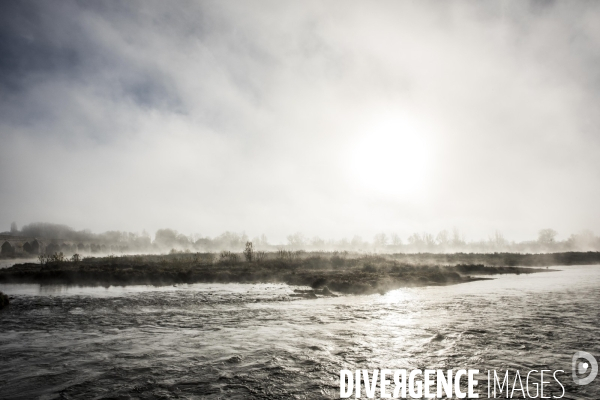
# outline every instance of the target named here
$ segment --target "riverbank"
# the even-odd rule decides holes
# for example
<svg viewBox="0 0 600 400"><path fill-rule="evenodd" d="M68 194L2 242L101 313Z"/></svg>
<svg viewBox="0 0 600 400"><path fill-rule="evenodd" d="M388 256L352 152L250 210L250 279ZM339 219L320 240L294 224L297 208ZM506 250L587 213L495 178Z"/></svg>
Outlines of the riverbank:
<svg viewBox="0 0 600 400"><path fill-rule="evenodd" d="M402 287L433 286L456 284L486 279L482 276L544 272L548 270L524 267L504 266L485 266L481 264L429 265L402 263L392 257L376 256L345 257L338 254L316 255L301 255L290 253L274 255L272 259L266 257L259 261L244 262L230 253L221 256L216 262L214 255L204 254L158 256L154 255L90 258L74 261L56 261L43 264L30 263L18 264L10 268L0 270L0 283L28 283L94 286L149 285L160 286L178 284L205 283L281 283L298 286L307 286L321 290L325 289L344 294L361 294L382 293Z"/></svg>

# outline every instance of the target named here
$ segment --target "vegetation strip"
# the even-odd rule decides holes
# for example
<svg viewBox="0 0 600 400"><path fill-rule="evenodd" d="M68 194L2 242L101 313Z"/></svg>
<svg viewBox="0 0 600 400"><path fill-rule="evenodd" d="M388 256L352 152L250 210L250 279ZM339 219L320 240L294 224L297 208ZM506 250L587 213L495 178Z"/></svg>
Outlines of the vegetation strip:
<svg viewBox="0 0 600 400"><path fill-rule="evenodd" d="M483 276L540 272L548 270L503 265L497 266L485 266L481 264L463 264L447 265L427 264L430 258L441 255L410 255L411 263L402 261L406 255L385 256L381 255L364 255L340 253L312 253L283 251L273 253L241 253L223 252L218 256L212 253L157 255L116 256L84 258L74 257L66 259L60 255L40 257L41 263L27 263L0 270L0 283L29 283L101 286L142 284L157 285L203 283L255 283L279 282L291 285L308 286L321 291L316 294L335 292L345 294L359 294L382 293L401 287L444 285L461 283L484 279ZM473 255L463 255L467 260ZM477 255L484 258L491 255Z"/></svg>

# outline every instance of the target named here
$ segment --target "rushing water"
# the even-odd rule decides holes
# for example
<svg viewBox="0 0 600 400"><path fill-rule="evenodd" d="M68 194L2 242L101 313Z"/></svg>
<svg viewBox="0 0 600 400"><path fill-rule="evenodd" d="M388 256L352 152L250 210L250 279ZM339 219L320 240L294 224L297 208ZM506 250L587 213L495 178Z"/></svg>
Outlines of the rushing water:
<svg viewBox="0 0 600 400"><path fill-rule="evenodd" d="M166 287L88 288L28 285L0 285L0 290L14 297L10 307L0 312L0 398L273 398L339 398L339 369L407 368L487 369L561 369L567 372L561 379L566 388L565 399L600 399L600 377L587 386L575 386L571 379L571 357L578 349L600 356L600 266L594 266L556 267L561 271L528 275L505 275L493 280L443 287L400 289L383 295L291 300L292 288L284 285L201 284Z"/></svg>

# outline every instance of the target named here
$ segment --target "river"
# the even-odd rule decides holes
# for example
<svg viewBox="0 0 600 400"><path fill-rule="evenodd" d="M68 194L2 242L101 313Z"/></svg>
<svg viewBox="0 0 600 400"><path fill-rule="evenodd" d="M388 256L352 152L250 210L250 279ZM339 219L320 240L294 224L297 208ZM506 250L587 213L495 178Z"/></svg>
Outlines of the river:
<svg viewBox="0 0 600 400"><path fill-rule="evenodd" d="M141 286L98 288L0 284L0 291L13 296L10 307L0 312L0 398L18 399L169 398L221 398L302 399L339 398L339 369L403 368L504 370L561 369L566 392L564 399L600 399L600 377L587 386L574 385L571 376L571 357L578 349L600 356L600 266L552 267L558 271L525 275L501 275L494 279L450 286L401 289L382 295L295 300L289 297L293 288L274 284L202 284L155 287Z"/></svg>

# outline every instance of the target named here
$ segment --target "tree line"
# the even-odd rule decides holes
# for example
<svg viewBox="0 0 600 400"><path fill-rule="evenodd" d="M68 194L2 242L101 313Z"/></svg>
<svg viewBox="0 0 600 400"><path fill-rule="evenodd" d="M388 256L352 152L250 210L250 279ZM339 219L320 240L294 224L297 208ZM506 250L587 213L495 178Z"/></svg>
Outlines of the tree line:
<svg viewBox="0 0 600 400"><path fill-rule="evenodd" d="M498 230L482 240L467 241L464 234L457 229L443 230L435 234L424 232L416 232L404 238L394 233L378 233L369 240L357 235L350 238L334 239L324 239L317 236L309 237L299 232L287 236L285 243L271 243L264 234L259 236L249 237L246 233L226 232L214 237L198 235L185 235L173 229L160 229L155 232L154 239L145 231L138 233L119 231L109 231L102 233L94 233L89 230L76 230L66 225L47 223L31 223L20 229L13 222L10 231L1 233L5 237L20 238L18 237L37 238L54 251L62 251L66 254L81 253L137 253L194 252L243 251L248 243L252 243L253 249L260 251L297 250L320 251L342 251L400 253L429 252L434 253L461 252L486 253L493 252L538 253L576 251L600 251L600 237L588 230L573 234L564 240L557 240L557 231L548 228L539 230L537 238L527 241L517 242L507 240Z"/></svg>

